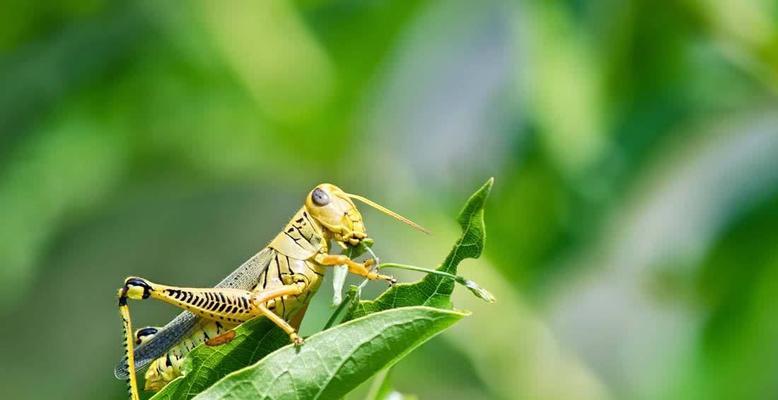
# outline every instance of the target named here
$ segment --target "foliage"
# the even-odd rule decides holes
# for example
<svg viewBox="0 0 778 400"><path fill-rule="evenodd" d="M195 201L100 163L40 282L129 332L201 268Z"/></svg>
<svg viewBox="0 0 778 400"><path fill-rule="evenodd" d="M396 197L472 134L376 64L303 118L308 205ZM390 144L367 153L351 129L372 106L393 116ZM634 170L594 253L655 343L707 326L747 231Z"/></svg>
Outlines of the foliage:
<svg viewBox="0 0 778 400"><path fill-rule="evenodd" d="M257 398L280 399L339 399L382 369L391 366L419 345L459 320L465 314L428 307L421 306L387 310L353 320L324 332L311 336L300 349L288 346L274 353L250 367L229 375L199 395L194 399L248 399Z"/></svg>

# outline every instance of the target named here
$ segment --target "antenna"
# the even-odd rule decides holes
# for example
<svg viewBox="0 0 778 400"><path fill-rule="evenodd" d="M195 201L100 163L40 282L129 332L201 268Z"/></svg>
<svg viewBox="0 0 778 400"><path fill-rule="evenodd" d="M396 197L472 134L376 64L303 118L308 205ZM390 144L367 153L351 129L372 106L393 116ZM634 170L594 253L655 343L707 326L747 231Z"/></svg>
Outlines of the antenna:
<svg viewBox="0 0 778 400"><path fill-rule="evenodd" d="M414 228L418 230L427 234L431 234L431 232L423 227L408 219L378 204L364 197L357 195L345 193L349 197L355 199L384 213Z"/></svg>

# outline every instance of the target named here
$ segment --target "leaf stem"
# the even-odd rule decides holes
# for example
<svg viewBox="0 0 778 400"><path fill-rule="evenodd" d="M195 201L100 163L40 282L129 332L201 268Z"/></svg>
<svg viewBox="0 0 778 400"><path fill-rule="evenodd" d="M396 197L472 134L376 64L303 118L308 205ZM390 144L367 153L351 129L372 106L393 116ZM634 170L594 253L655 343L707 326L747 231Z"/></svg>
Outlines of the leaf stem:
<svg viewBox="0 0 778 400"><path fill-rule="evenodd" d="M452 279L456 282L464 286L478 297L490 303L494 303L496 301L494 296L475 282L467 279L461 276L451 274L446 272L409 265L392 263L386 263L378 266L378 269L385 268L393 268L409 270L428 273L445 277Z"/></svg>
<svg viewBox="0 0 778 400"><path fill-rule="evenodd" d="M393 268L409 270L428 273L429 274L444 276L458 281L460 280L464 280L464 278L445 272L426 268L409 265L404 264L390 263L380 264L377 268L379 269L386 268Z"/></svg>
<svg viewBox="0 0 778 400"><path fill-rule="evenodd" d="M347 304L351 303L352 292L350 291L346 294L346 298L341 302L325 324L323 330L327 330L335 324L339 316Z"/></svg>

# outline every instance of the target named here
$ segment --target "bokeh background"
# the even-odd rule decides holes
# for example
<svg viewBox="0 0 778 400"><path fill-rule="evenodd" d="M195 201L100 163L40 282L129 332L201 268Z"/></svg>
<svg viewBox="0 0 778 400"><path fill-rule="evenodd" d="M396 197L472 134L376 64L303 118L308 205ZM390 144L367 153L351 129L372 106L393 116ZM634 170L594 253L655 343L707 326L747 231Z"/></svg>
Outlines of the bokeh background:
<svg viewBox="0 0 778 400"><path fill-rule="evenodd" d="M497 180L487 210L487 248L483 259L464 263L460 272L491 290L499 302L488 306L460 288L455 303L475 313L398 364L393 376L396 389L427 399L763 399L778 398L778 5L770 1L683 0L523 1L279 1L189 2L74 0L53 3L5 0L0 15L0 385L5 399L123 399L126 386L111 375L123 347L114 295L124 276L132 274L175 285L211 285L266 244L301 204L310 187L325 180L380 202L433 229L434 236L422 236L372 210L363 211L381 259L430 267L441 261L459 231L453 219L464 199L491 175ZM144 303L133 306L136 326L161 324L176 313L170 306ZM325 285L305 320L304 333L317 332L329 315L332 289Z"/></svg>

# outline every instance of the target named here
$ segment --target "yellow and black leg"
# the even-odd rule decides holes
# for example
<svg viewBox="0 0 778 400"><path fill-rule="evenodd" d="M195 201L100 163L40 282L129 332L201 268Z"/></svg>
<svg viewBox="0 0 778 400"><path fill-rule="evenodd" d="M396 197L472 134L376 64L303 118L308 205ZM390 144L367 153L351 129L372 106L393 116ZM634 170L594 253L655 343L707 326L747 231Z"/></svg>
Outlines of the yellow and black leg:
<svg viewBox="0 0 778 400"><path fill-rule="evenodd" d="M208 320L223 321L235 324L241 323L258 316L268 316L266 311L259 306L277 298L288 296L295 296L303 293L307 284L304 280L263 290L251 291L229 288L187 288L168 286L151 282L141 278L132 277L127 279L124 287L120 291L120 303L125 304L127 298L140 300L150 298L160 300L191 312ZM284 330L288 332L288 324L283 325L277 322ZM278 321L270 316L271 320Z"/></svg>
<svg viewBox="0 0 778 400"><path fill-rule="evenodd" d="M131 400L138 400L140 399L137 387L137 381L134 356L134 342L135 338L133 336L131 319L127 302L128 295L127 284L126 286L119 290L119 308L123 324L123 328L125 353L127 362L129 394Z"/></svg>
<svg viewBox="0 0 778 400"><path fill-rule="evenodd" d="M140 300L154 298L191 312L208 320L221 321L233 324L238 324L259 316L264 316L271 320L289 335L291 341L298 345L303 341L290 324L267 307L267 302L285 296L295 296L304 292L307 284L303 281L254 292L230 288L187 288L168 286L151 282L142 278L131 277L126 279L124 285L119 291L119 306L125 332L125 345L128 364L130 395L132 400L139 400L134 359L134 349L135 341L145 334L154 334L150 331L139 330L137 339L133 334L130 315L126 299ZM225 333L211 341L211 345L223 344L231 340L234 334Z"/></svg>
<svg viewBox="0 0 778 400"><path fill-rule="evenodd" d="M250 291L231 288L189 288L169 286L151 282L142 278L132 277L125 280L125 284L121 291L128 299L140 300L150 298L159 300L191 312L208 320L221 321L233 324L239 324L260 315L250 302L254 294Z"/></svg>

